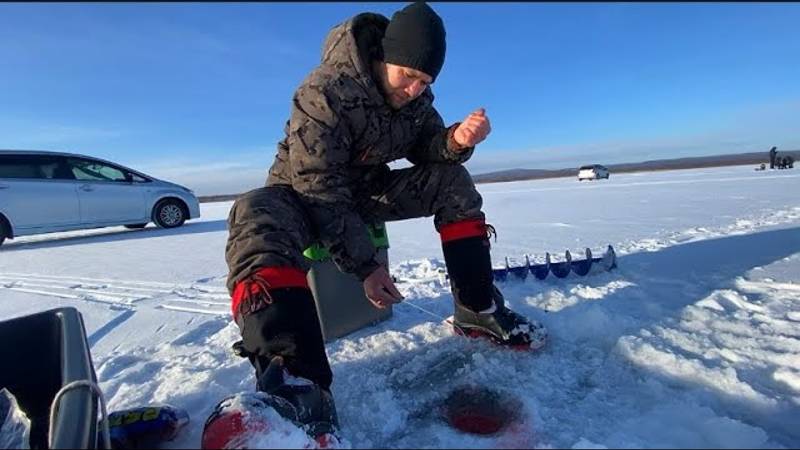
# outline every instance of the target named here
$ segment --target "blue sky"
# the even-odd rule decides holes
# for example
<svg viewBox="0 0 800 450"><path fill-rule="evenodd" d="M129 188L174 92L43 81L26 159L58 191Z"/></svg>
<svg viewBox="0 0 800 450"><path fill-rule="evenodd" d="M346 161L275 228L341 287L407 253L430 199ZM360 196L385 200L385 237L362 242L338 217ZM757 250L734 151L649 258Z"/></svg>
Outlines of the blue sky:
<svg viewBox="0 0 800 450"><path fill-rule="evenodd" d="M563 168L589 163L610 163L713 154L800 148L800 4L683 3L431 3L444 20L449 44L445 66L433 87L437 107L448 124L460 120L477 107L485 106L494 130L467 166L474 173L513 168ZM331 27L359 12L368 11L390 15L406 3L68 3L0 4L0 148L29 148L72 151L102 157L193 187L201 194L239 192L262 184L287 120L292 92L319 60L322 41Z"/></svg>

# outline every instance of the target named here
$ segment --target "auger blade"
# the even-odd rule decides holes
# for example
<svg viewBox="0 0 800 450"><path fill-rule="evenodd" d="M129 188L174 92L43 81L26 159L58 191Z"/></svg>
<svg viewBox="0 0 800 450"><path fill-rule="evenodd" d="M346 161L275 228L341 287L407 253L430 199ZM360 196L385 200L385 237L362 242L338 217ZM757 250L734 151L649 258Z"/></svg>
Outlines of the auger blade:
<svg viewBox="0 0 800 450"><path fill-rule="evenodd" d="M543 280L547 277L550 271L550 265L551 263L550 258L550 254L546 252L545 263L532 265L530 267L530 271L536 279Z"/></svg>
<svg viewBox="0 0 800 450"><path fill-rule="evenodd" d="M508 267L509 274L510 273L519 279L524 280L527 276L530 271L530 262L528 257L526 254L526 265L517 267Z"/></svg>
<svg viewBox="0 0 800 450"><path fill-rule="evenodd" d="M571 270L571 255L568 249L565 253L565 261L555 263L551 263L550 268L551 272L558 278L564 278L568 276Z"/></svg>
<svg viewBox="0 0 800 450"><path fill-rule="evenodd" d="M571 267L574 273L580 276L585 276L589 274L591 270L593 262L592 255L590 248L586 248L585 251L586 256L584 260L573 261Z"/></svg>
<svg viewBox="0 0 800 450"><path fill-rule="evenodd" d="M498 269L492 269L493 279L496 281L506 281L509 271L508 259L506 256L505 261L505 267Z"/></svg>
<svg viewBox="0 0 800 450"><path fill-rule="evenodd" d="M600 269L605 271L609 271L617 267L616 258L616 254L614 248L610 245L608 245L607 249L603 256L599 257L593 258L593 264Z"/></svg>

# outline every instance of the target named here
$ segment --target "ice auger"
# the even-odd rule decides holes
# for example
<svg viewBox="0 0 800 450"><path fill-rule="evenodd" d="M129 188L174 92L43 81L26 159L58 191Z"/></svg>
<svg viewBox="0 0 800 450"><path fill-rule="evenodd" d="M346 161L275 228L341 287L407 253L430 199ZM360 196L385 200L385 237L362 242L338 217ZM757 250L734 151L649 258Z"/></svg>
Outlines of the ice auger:
<svg viewBox="0 0 800 450"><path fill-rule="evenodd" d="M572 272L579 276L585 276L593 272L609 271L617 267L616 260L616 253L610 244L602 257L593 257L590 247L585 249L585 259L579 260L573 260L569 250L567 250L563 261L552 262L550 253L546 253L545 262L540 264L531 264L529 256L525 254L525 265L512 267L508 264L508 258L505 259L505 268L493 269L493 277L495 281L506 281L510 275L514 278L524 280L530 274L539 280L543 280L551 273L558 278L565 278Z"/></svg>

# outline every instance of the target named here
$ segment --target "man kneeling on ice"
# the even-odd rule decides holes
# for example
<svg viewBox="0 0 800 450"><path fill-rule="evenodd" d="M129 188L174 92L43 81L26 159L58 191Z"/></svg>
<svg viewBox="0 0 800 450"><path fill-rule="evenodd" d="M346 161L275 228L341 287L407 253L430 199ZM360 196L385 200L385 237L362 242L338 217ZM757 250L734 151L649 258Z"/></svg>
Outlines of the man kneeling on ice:
<svg viewBox="0 0 800 450"><path fill-rule="evenodd" d="M361 278L366 296L379 309L403 300L386 268L376 261L377 252L368 235L366 224L432 216L440 239L455 301L454 326L465 335L483 335L502 345L539 349L547 339L544 327L508 309L492 279L489 234L494 229L485 223L481 197L463 164L490 132L490 122L482 107L448 128L434 106L431 88L445 60L445 30L441 18L426 4L418 1L395 13L391 20L374 13L362 13L333 28L326 38L320 65L313 70L294 93L290 117L265 186L246 193L234 203L228 221L229 237L226 249L233 314L242 334L241 350L254 365L259 389L281 397L305 414L286 413L316 436L335 436L338 425L330 389L332 378L314 300L306 280L309 264L301 252L316 242L328 249L339 270ZM405 157L414 166L392 171L386 163ZM277 365L295 382L289 384L275 374Z"/></svg>

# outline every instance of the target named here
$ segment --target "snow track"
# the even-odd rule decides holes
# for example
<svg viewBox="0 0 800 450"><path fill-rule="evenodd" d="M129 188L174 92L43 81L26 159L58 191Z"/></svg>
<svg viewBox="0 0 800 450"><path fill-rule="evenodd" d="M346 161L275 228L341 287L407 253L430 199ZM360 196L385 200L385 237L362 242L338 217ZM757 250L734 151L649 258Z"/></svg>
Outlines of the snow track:
<svg viewBox="0 0 800 450"><path fill-rule="evenodd" d="M101 302L127 306L152 305L171 310L217 315L229 314L230 297L224 287L210 285L199 282L191 283L171 283L60 276L25 273L0 273L0 289L29 293L61 298Z"/></svg>

